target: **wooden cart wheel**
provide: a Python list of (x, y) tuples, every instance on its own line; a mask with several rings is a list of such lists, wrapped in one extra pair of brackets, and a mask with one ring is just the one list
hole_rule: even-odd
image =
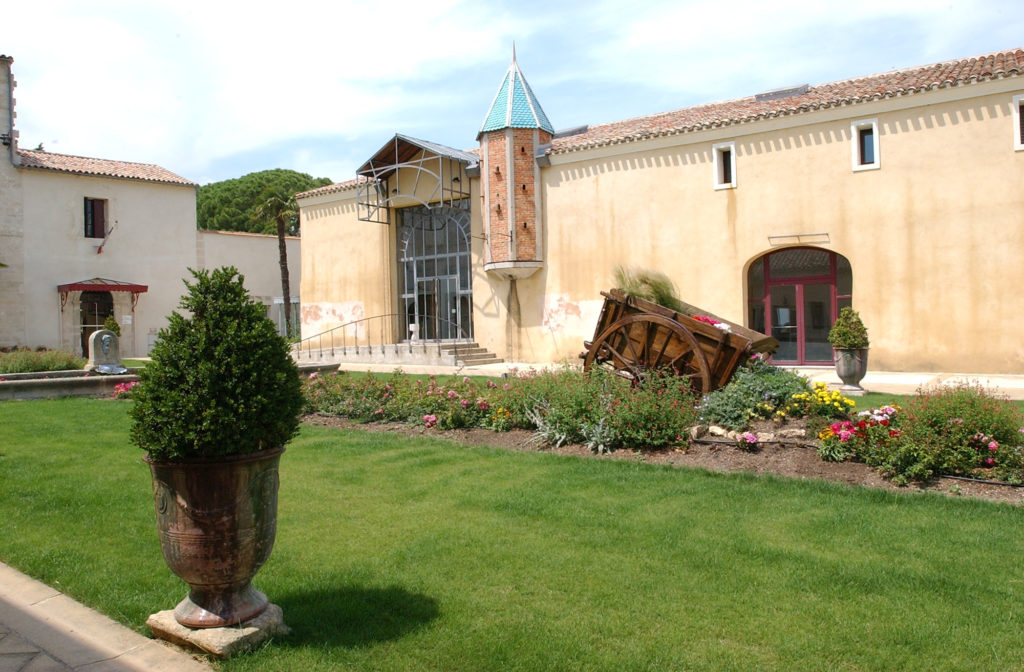
[(629, 315), (613, 323), (598, 336), (588, 349), (584, 362), (584, 370), (589, 371), (594, 365), (605, 365), (636, 381), (641, 381), (648, 370), (667, 370), (681, 376), (689, 377), (695, 390), (700, 393), (711, 390), (711, 371), (703, 351), (693, 334), (681, 324), (669, 318), (655, 314), (644, 313)]

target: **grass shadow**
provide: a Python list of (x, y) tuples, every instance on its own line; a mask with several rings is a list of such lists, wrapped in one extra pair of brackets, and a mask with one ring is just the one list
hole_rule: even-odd
[(429, 596), (413, 593), (396, 586), (378, 588), (351, 586), (336, 589), (275, 595), (272, 601), (283, 609), (285, 623), (293, 630), (290, 635), (280, 640), (281, 645), (298, 647), (311, 646), (356, 647), (397, 639), (424, 626), (437, 618), (440, 612), (438, 602)]

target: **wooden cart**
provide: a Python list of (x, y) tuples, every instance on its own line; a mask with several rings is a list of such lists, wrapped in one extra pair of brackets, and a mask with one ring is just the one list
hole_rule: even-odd
[[(779, 345), (775, 339), (748, 328), (724, 320), (687, 304), (682, 304), (682, 313), (628, 294), (621, 290), (613, 289), (602, 293), (605, 299), (592, 342), (585, 342), (584, 369), (589, 371), (593, 366), (605, 366), (639, 382), (649, 370), (662, 370), (689, 377), (697, 393), (707, 393), (725, 385), (742, 362), (757, 353), (773, 353)], [(705, 319), (718, 322), (718, 327)]]

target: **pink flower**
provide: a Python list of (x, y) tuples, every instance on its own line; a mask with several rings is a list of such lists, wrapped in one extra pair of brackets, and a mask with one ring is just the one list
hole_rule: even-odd
[(319, 377), (317, 372), (313, 372), (309, 374), (308, 378), (311, 379), (316, 379)]
[(988, 444), (988, 449), (991, 451), (997, 451), (999, 446), (997, 442), (993, 440), (989, 443)]
[(847, 429), (842, 429), (838, 434), (840, 441), (845, 442), (849, 441), (853, 436), (853, 432)]
[[(496, 383), (490, 380), (488, 380), (487, 385), (487, 387), (492, 389), (497, 387)], [(1020, 431), (1024, 432), (1024, 428)]]
[(464, 399), (461, 401), (461, 405), (463, 408), (467, 408), (470, 404), (470, 402), (468, 400)]
[(454, 399), (458, 396), (456, 392), (453, 390), (449, 390), (447, 395), (449, 400), (450, 399)]
[(471, 382), (469, 377), (463, 377), (462, 382), (465, 383), (469, 383)]
[(986, 458), (983, 462), (988, 466), (990, 466), (994, 465), (995, 461), (993, 458)]
[(423, 415), (423, 420), (427, 429), (434, 427), (437, 423), (437, 419), (436, 415), (431, 414)]

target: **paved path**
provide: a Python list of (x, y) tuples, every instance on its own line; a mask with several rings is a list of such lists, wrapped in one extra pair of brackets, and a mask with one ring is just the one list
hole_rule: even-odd
[(57, 591), (0, 562), (0, 672), (210, 672), (213, 667), (159, 641), (147, 638), (72, 600)]

